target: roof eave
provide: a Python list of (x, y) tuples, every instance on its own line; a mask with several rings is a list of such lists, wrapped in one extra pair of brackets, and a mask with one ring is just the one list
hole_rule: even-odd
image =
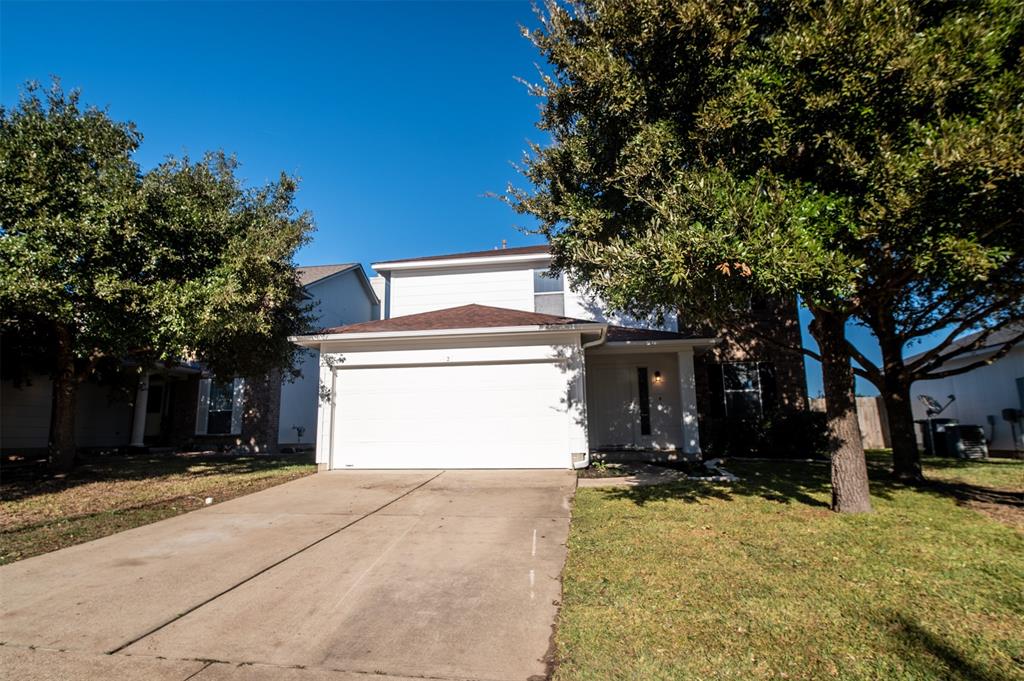
[(492, 255), (463, 258), (443, 258), (427, 260), (390, 261), (375, 263), (371, 263), (371, 268), (378, 272), (384, 272), (396, 270), (409, 270), (480, 265), (502, 263), (514, 263), (536, 261), (549, 261), (551, 257), (550, 253), (529, 253), (525, 254)]
[(420, 338), (493, 336), (500, 335), (515, 335), (545, 333), (603, 333), (608, 325), (596, 322), (592, 323), (553, 325), (532, 325), (493, 327), (474, 327), (454, 329), (435, 329), (400, 331), (357, 332), (316, 334), (288, 337), (291, 342), (304, 347), (318, 347), (325, 343), (352, 343), (373, 340), (412, 340)]
[(617, 341), (610, 340), (595, 348), (592, 352), (609, 353), (656, 351), (669, 351), (687, 348), (702, 348), (714, 346), (721, 341), (717, 338), (682, 338), (678, 339), (621, 340)]

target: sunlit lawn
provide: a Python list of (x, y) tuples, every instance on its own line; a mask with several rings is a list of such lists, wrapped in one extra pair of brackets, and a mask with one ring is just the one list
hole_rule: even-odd
[(208, 497), (215, 503), (270, 487), (315, 472), (315, 466), (304, 457), (239, 457), (219, 455), (165, 455), (161, 456), (104, 456), (91, 459), (66, 476), (24, 480), (5, 478), (0, 487), (0, 565), (97, 538), (166, 518), (204, 506)]
[(1001, 460), (983, 463), (931, 460), (925, 471), (936, 482), (917, 489), (889, 483), (883, 469), (884, 455), (872, 455), (874, 514), (842, 517), (828, 511), (827, 465), (730, 461), (728, 468), (744, 478), (736, 484), (685, 483), (627, 490), (579, 489), (576, 496), (564, 583), (564, 599), (556, 636), (558, 661), (555, 679), (1016, 679), (1024, 679), (1024, 536), (1018, 526), (1024, 507), (1024, 462)]

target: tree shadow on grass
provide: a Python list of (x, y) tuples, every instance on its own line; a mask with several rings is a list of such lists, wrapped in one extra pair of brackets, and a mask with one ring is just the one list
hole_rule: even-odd
[[(831, 494), (830, 469), (828, 461), (797, 461), (747, 460), (736, 458), (725, 461), (723, 467), (741, 478), (734, 482), (707, 482), (695, 480), (685, 480), (674, 483), (611, 489), (606, 492), (613, 498), (630, 500), (640, 506), (653, 501), (677, 500), (687, 502), (697, 502), (703, 499), (731, 500), (738, 497), (755, 497), (782, 504), (797, 504), (819, 509), (829, 509)], [(891, 499), (893, 491), (904, 485), (894, 482), (887, 472), (869, 468), (872, 498)]]
[(999, 670), (982, 666), (976, 662), (970, 660), (951, 643), (938, 634), (927, 629), (917, 622), (901, 614), (897, 614), (886, 623), (890, 629), (895, 622), (894, 635), (902, 648), (907, 662), (921, 668), (921, 672), (931, 678), (942, 678), (960, 681), (1009, 681), (1012, 677)]
[(685, 480), (674, 483), (611, 489), (606, 492), (613, 498), (627, 499), (640, 506), (656, 501), (677, 500), (687, 502), (696, 502), (707, 499), (731, 500), (736, 497), (759, 497), (766, 500), (785, 504), (796, 503), (818, 508), (828, 508), (829, 488), (828, 467), (819, 463), (763, 462), (744, 462), (740, 460), (731, 460), (724, 465), (731, 472), (739, 476), (740, 480), (733, 482), (709, 482), (694, 480)]
[(122, 454), (89, 456), (71, 472), (63, 476), (55, 476), (43, 471), (36, 475), (21, 477), (5, 476), (0, 487), (0, 501), (17, 501), (31, 497), (57, 493), (86, 484), (144, 480), (176, 475), (191, 478), (246, 474), (275, 469), (286, 466), (312, 463), (312, 453), (289, 455), (243, 456), (205, 452), (181, 454)]
[(940, 457), (926, 457), (922, 459), (923, 465), (928, 468), (939, 469), (969, 469), (981, 466), (988, 467), (1018, 467), (1022, 464), (1020, 459), (1004, 458), (988, 458), (979, 460), (975, 459), (964, 459)]
[[(686, 480), (670, 483), (605, 490), (608, 497), (628, 500), (640, 506), (657, 501), (676, 500), (690, 503), (708, 499), (731, 500), (738, 497), (757, 497), (782, 504), (797, 504), (820, 509), (828, 509), (831, 494), (829, 465), (827, 461), (753, 461), (736, 458), (723, 464), (726, 469), (740, 477), (739, 481), (728, 483)], [(1004, 522), (1024, 525), (1024, 492), (1010, 491), (957, 481), (930, 479), (920, 483), (908, 483), (893, 479), (888, 466), (876, 461), (869, 461), (869, 475), (872, 499), (892, 499), (894, 492), (909, 490), (953, 500), (958, 504), (980, 510)]]

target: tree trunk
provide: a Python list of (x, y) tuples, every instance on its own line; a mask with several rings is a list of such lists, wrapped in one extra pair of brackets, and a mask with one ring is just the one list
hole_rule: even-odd
[(892, 376), (887, 372), (885, 376), (885, 385), (882, 395), (886, 409), (893, 457), (893, 474), (896, 478), (909, 481), (920, 481), (924, 479), (915, 431), (910, 392), (910, 384), (900, 376)]
[(64, 329), (58, 331), (58, 350), (57, 365), (53, 383), (53, 404), (50, 428), (49, 449), (50, 466), (54, 471), (67, 472), (73, 468), (76, 454), (75, 435), (75, 416), (78, 379), (76, 374), (70, 334)]
[(823, 386), (828, 424), (835, 442), (831, 460), (832, 510), (845, 513), (871, 512), (871, 507), (866, 462), (857, 416), (853, 368), (845, 343), (845, 331), (846, 315), (813, 309), (815, 317), (811, 324), (811, 332), (818, 343), (822, 360)]

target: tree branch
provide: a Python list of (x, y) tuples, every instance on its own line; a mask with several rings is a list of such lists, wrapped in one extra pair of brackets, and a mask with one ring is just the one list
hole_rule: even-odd
[(998, 351), (989, 357), (960, 367), (934, 372), (929, 372), (925, 371), (913, 374), (913, 380), (932, 380), (944, 378), (965, 373), (974, 369), (990, 365), (1002, 358), (1007, 354), (1019, 343), (1024, 340), (1024, 331), (1002, 345)]
[(870, 381), (877, 387), (881, 388), (882, 380), (882, 373), (879, 367), (871, 361), (846, 338), (845, 343), (850, 356), (863, 368), (859, 373), (856, 366), (853, 371), (859, 375)]
[(997, 330), (1004, 325), (998, 325), (986, 330), (974, 341), (963, 348), (944, 356), (936, 362), (933, 361), (960, 335), (978, 321), (976, 316), (960, 322), (938, 345), (922, 354), (920, 358), (906, 365), (909, 372), (926, 371), (930, 368), (936, 367), (953, 356), (975, 349), (981, 345), (993, 331)]

